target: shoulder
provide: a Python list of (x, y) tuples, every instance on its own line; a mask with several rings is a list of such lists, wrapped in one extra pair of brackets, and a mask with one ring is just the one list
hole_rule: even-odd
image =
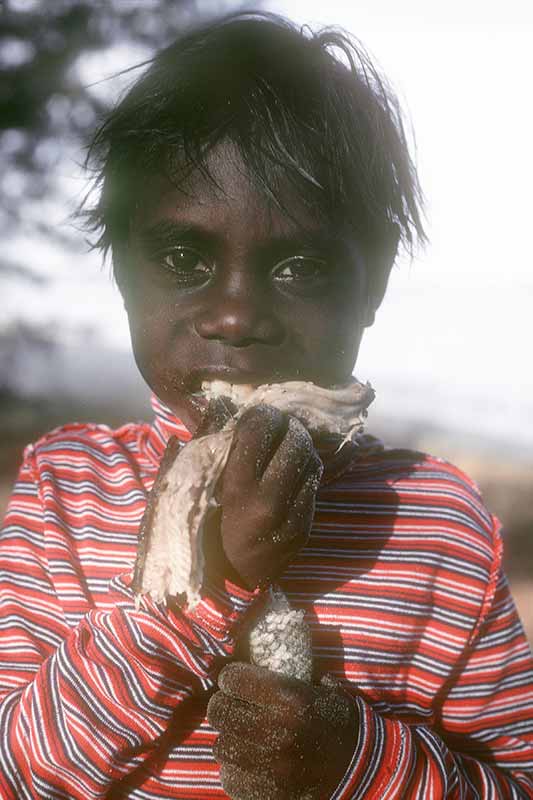
[(444, 459), (418, 451), (392, 449), (384, 451), (375, 458), (374, 465), (377, 475), (408, 501), (410, 497), (419, 502), (423, 502), (429, 506), (449, 506), (476, 516), (482, 525), (491, 525), (491, 516), (485, 507), (480, 490), (474, 480), (458, 467)]
[(395, 493), (402, 504), (424, 505), (428, 507), (449, 507), (466, 513), (477, 518), (481, 525), (492, 525), (492, 518), (484, 505), (480, 490), (475, 482), (458, 467), (443, 459), (421, 452), (403, 449), (386, 449), (354, 461), (343, 477), (345, 488), (381, 489)]
[(88, 423), (71, 423), (53, 429), (25, 448), (23, 461), (30, 464), (38, 471), (44, 467), (64, 464), (67, 459), (71, 467), (89, 462), (97, 462), (103, 466), (112, 466), (137, 451), (140, 438), (148, 427), (147, 423), (130, 423), (117, 428), (112, 428), (106, 424)]
[(445, 514), (450, 521), (466, 524), (476, 529), (482, 537), (491, 539), (495, 520), (485, 506), (480, 490), (475, 481), (459, 468), (446, 460), (424, 453), (416, 453), (411, 464), (406, 460), (407, 451), (391, 451), (389, 457), (391, 470), (396, 470), (392, 484), (404, 503), (411, 501), (431, 509), (436, 513)]
[(453, 559), (459, 572), (467, 568), (473, 573), (478, 572), (482, 581), (487, 581), (501, 562), (500, 522), (487, 510), (477, 484), (459, 468), (445, 460), (428, 454), (409, 450), (385, 449), (354, 461), (349, 469), (331, 489), (333, 502), (341, 501), (353, 507), (366, 508), (369, 515), (381, 515), (393, 531), (393, 544), (401, 549), (413, 549), (420, 552), (429, 551), (437, 562), (450, 564)]
[(471, 634), (477, 630), (489, 608), (501, 573), (502, 547), (499, 521), (487, 509), (476, 483), (459, 468), (443, 459), (415, 451), (386, 449), (355, 461), (332, 491), (329, 498), (332, 508), (344, 507), (344, 520), (352, 520), (355, 553), (363, 542), (366, 553), (375, 547), (371, 574), (378, 580), (381, 592), (395, 592), (400, 584), (406, 592), (414, 592), (413, 603), (423, 598), (427, 605), (426, 613), (457, 620)]

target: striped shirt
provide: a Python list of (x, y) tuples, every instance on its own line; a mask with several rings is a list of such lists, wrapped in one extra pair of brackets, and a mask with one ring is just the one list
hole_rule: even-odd
[[(33, 798), (98, 799), (224, 798), (211, 748), (217, 734), (206, 721), (206, 706), (222, 664), (231, 658), (256, 595), (229, 584), (204, 586), (201, 603), (191, 612), (159, 606), (146, 598), (137, 610), (130, 587), (139, 524), (169, 435), (190, 439), (185, 427), (155, 399), (155, 424), (131, 424), (114, 431), (103, 425), (67, 425), (27, 448), (0, 539), (0, 793), (2, 800)], [(312, 626), (314, 660), (318, 672), (331, 672), (353, 696), (361, 726), (350, 766), (334, 798), (533, 798), (533, 661), (502, 571), (499, 522), (488, 513), (473, 482), (445, 461), (409, 451), (386, 450), (363, 455), (340, 477), (320, 489), (311, 537), (279, 581), (294, 606), (305, 609)]]

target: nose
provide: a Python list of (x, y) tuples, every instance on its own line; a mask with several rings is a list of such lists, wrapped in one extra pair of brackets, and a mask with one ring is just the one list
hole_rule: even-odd
[(251, 288), (239, 287), (226, 288), (220, 286), (214, 287), (206, 305), (196, 319), (194, 325), (197, 333), (205, 339), (222, 341), (234, 347), (243, 347), (258, 343), (272, 345), (282, 343), (284, 336), (283, 325), (277, 317), (271, 301), (264, 293)]

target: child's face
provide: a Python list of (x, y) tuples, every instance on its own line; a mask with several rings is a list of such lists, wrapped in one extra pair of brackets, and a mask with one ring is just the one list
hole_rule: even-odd
[[(219, 146), (210, 156), (210, 167), (219, 187), (196, 171), (179, 190), (164, 180), (151, 184), (133, 222), (129, 242), (117, 265), (117, 276), (125, 298), (136, 361), (150, 388), (194, 431), (201, 414), (193, 394), (204, 380), (219, 378), (234, 383), (258, 384), (288, 380), (308, 380), (326, 386), (346, 381), (352, 373), (368, 312), (366, 267), (356, 243), (294, 202), (290, 205), (297, 222), (273, 206), (248, 181), (243, 163), (231, 147)], [(289, 192), (282, 200), (287, 207), (292, 197)]]

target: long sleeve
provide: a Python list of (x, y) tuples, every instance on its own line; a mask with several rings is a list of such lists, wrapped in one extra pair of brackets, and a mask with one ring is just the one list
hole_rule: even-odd
[(443, 690), (443, 700), (431, 726), (409, 725), (400, 720), (379, 715), (360, 697), (356, 698), (360, 721), (359, 741), (349, 769), (342, 784), (334, 796), (334, 800), (353, 800), (374, 797), (383, 800), (424, 800), (428, 798), (445, 798), (449, 800), (499, 800), (503, 798), (533, 798), (533, 677), (531, 655), (504, 576), (499, 572), (495, 591), (485, 617), (473, 642), (456, 666), (455, 680)]
[[(254, 596), (229, 585), (207, 592), (193, 613), (172, 612), (147, 601), (136, 611), (126, 572), (110, 582), (107, 611), (92, 607), (75, 625), (67, 624), (64, 603), (60, 603), (55, 589), (59, 572), (68, 593), (70, 560), (48, 559), (48, 548), (65, 544), (61, 541), (47, 543), (43, 534), (43, 506), (30, 457), (21, 468), (0, 540), (0, 796), (5, 800), (29, 798), (105, 798), (111, 786), (137, 768), (153, 751), (179, 706), (194, 693), (212, 686), (212, 673), (234, 649), (233, 633)], [(72, 579), (73, 594), (78, 584)]]

